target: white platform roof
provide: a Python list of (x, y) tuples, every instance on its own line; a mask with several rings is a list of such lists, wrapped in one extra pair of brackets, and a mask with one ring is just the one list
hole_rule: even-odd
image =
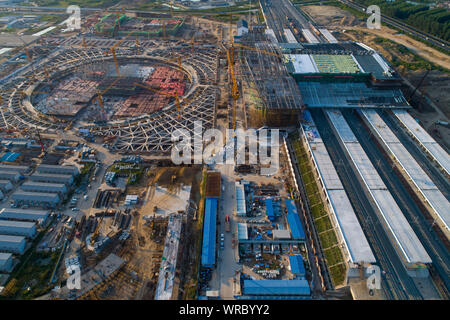
[[(365, 110), (360, 110), (360, 112), (366, 119), (372, 128), (385, 144), (414, 184), (422, 194), (440, 219), (444, 224), (448, 231), (450, 222), (450, 204), (442, 193), (427, 174), (420, 166), (405, 147), (401, 143), (377, 112), (375, 109), (367, 109)], [(423, 191), (429, 191), (426, 193)]]
[(409, 132), (427, 151), (435, 160), (446, 172), (448, 174), (450, 174), (450, 157), (448, 153), (427, 133), (425, 129), (421, 127), (409, 113), (405, 110), (393, 110), (394, 114), (397, 118), (406, 128)]
[(307, 54), (288, 54), (284, 56), (287, 56), (288, 60), (292, 62), (294, 68), (294, 72), (297, 73), (315, 73), (319, 72), (319, 71), (311, 55)]
[[(347, 152), (351, 158), (372, 197), (376, 204), (388, 230), (389, 230), (404, 258), (409, 263), (430, 263), (431, 260), (418, 238), (414, 232), (387, 188), (365, 152), (357, 140), (346, 121), (341, 112), (337, 110), (328, 110), (326, 113), (337, 132)], [(343, 134), (349, 142), (345, 141), (340, 134)]]
[(376, 261), (371, 249), (361, 227), (351, 204), (349, 200), (325, 146), (317, 130), (313, 121), (308, 125), (303, 125), (303, 131), (306, 136), (310, 151), (313, 157), (314, 164), (319, 172), (321, 181), (325, 187), (325, 191), (329, 200), (334, 215), (334, 219), (338, 226), (338, 230), (344, 241), (345, 247), (353, 263), (372, 263)]

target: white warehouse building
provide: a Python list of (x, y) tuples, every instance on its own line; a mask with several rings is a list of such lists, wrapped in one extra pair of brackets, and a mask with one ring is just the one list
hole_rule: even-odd
[(59, 174), (63, 174), (78, 175), (79, 171), (77, 167), (76, 166), (72, 166), (52, 165), (39, 165), (37, 168), (37, 172), (42, 173)]
[(59, 174), (39, 173), (34, 173), (29, 177), (31, 181), (37, 182), (54, 183), (63, 183), (66, 185), (70, 185), (72, 184), (74, 180), (72, 175), (68, 174)]
[(33, 192), (58, 193), (61, 195), (65, 195), (68, 191), (65, 185), (65, 184), (52, 183), (32, 182), (25, 182), (25, 183), (21, 185), (21, 189), (28, 192)]
[(22, 236), (26, 237), (31, 238), (36, 234), (36, 227), (35, 223), (31, 222), (16, 221), (10, 220), (0, 220), (0, 234), (3, 235), (11, 235)]
[(19, 254), (23, 254), (24, 253), (26, 244), (25, 237), (21, 236), (0, 235), (0, 251)]
[(31, 192), (17, 191), (11, 195), (11, 199), (14, 200), (16, 204), (33, 206), (34, 207), (55, 207), (60, 203), (60, 198), (58, 194), (56, 193)]
[(0, 210), (0, 219), (5, 220), (15, 220), (30, 221), (37, 222), (41, 221), (42, 224), (45, 224), (49, 216), (49, 211), (45, 210), (22, 209), (18, 208), (5, 208)]
[(4, 272), (8, 273), (12, 271), (13, 263), (12, 254), (10, 253), (0, 253), (0, 272)]

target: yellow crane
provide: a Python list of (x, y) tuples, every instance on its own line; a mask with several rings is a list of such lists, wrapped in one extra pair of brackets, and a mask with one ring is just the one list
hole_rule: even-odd
[(227, 50), (227, 56), (230, 75), (232, 83), (232, 126), (234, 130), (236, 127), (236, 102), (240, 95), (235, 75), (233, 66), (234, 60), (233, 50), (234, 50), (233, 46)]

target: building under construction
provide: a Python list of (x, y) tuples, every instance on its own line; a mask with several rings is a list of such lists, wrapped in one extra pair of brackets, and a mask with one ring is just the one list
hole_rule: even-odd
[(241, 37), (240, 56), (242, 78), (250, 87), (250, 94), (253, 90), (255, 95), (249, 94), (252, 106), (249, 111), (251, 121), (254, 126), (265, 125), (275, 127), (284, 127), (294, 125), (297, 123), (303, 107), (303, 101), (298, 87), (294, 79), (290, 75), (285, 67), (281, 53), (277, 47), (271, 43), (266, 34), (257, 29), (253, 29)]

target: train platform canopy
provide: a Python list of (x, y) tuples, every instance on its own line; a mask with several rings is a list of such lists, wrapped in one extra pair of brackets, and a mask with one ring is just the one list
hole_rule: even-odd
[(357, 107), (362, 108), (410, 108), (409, 104), (399, 89), (378, 89), (373, 87), (369, 87), (365, 82), (337, 82), (331, 83), (310, 81), (298, 82), (303, 101), (306, 106), (310, 108), (353, 108)]
[(205, 205), (204, 227), (203, 232), (203, 239), (202, 250), (201, 263), (202, 267), (209, 268), (213, 268), (215, 264), (216, 252), (216, 233), (217, 213), (217, 209), (218, 199), (213, 197), (214, 198), (206, 198)]
[(305, 280), (244, 280), (244, 295), (264, 295), (275, 296), (286, 295), (290, 296), (301, 295), (310, 295), (310, 288), (308, 282)]
[(412, 156), (409, 152), (383, 120), (376, 110), (372, 109), (366, 110), (359, 110), (360, 113), (375, 133), (383, 142), (391, 154), (398, 162), (413, 183), (431, 207), (439, 219), (444, 225), (446, 230), (449, 230), (450, 220), (450, 204), (449, 202), (427, 174)]
[(314, 164), (319, 174), (319, 178), (324, 188), (331, 210), (337, 229), (348, 253), (351, 262), (356, 263), (372, 263), (376, 261), (363, 231), (334, 166), (332, 161), (316, 127), (308, 111), (306, 111), (308, 122), (302, 126)]
[(415, 139), (439, 165), (447, 174), (450, 174), (450, 156), (426, 131), (423, 127), (419, 125), (415, 119), (405, 110), (392, 110), (395, 116)]
[(339, 110), (327, 110), (326, 114), (330, 122), (342, 144), (346, 152), (356, 168), (358, 173), (375, 204), (380, 220), (387, 231), (403, 259), (407, 265), (414, 265), (418, 263), (431, 263), (431, 259), (424, 248), (388, 189), (362, 147), (342, 114)]
[(299, 277), (304, 277), (305, 275), (305, 268), (302, 255), (298, 254), (296, 255), (290, 255), (289, 257), (290, 267), (291, 273)]

